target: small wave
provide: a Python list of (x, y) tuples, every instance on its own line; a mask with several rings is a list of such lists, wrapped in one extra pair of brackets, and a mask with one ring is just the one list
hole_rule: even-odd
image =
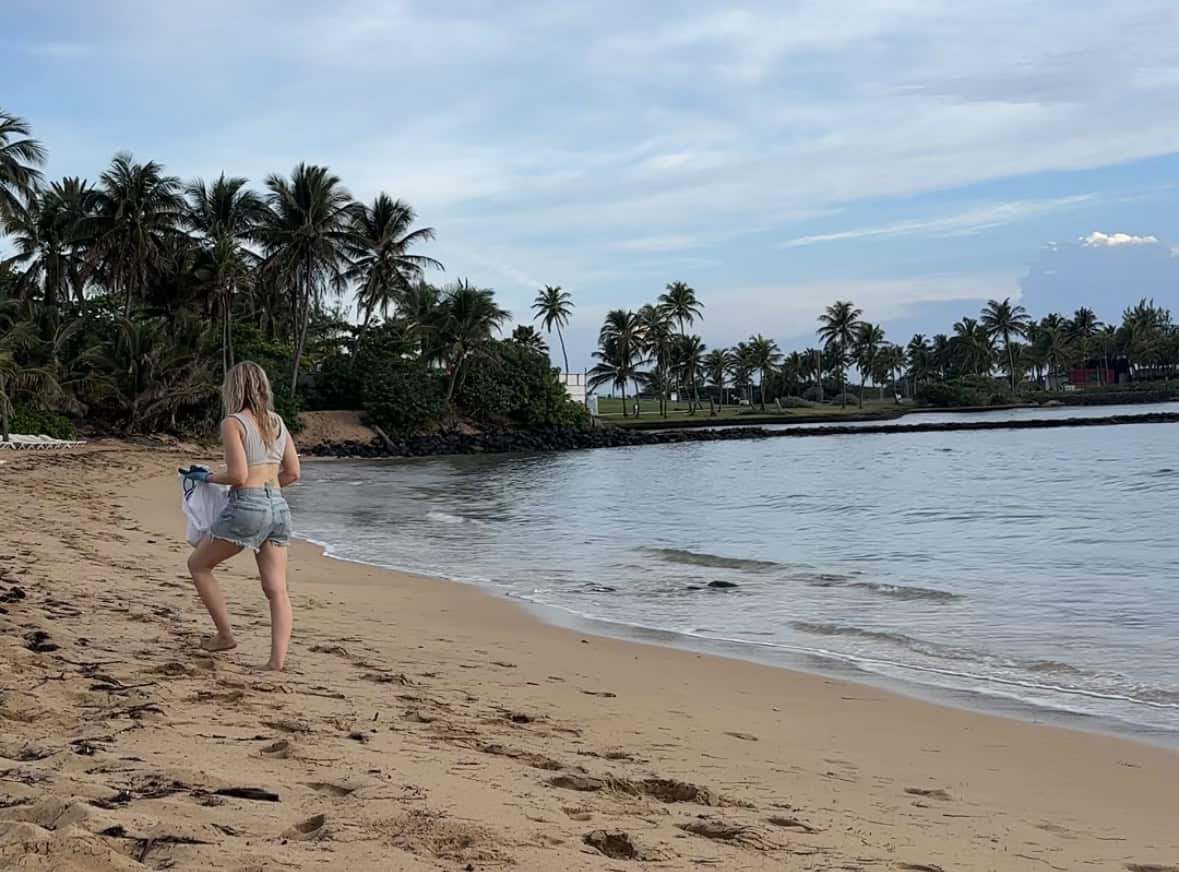
[(729, 557), (680, 549), (664, 548), (646, 548), (641, 550), (666, 562), (706, 567), (761, 572), (780, 568), (780, 564), (769, 561)]
[(1050, 659), (1027, 659), (998, 657), (965, 648), (960, 648), (920, 639), (902, 633), (872, 630), (846, 625), (800, 621), (790, 624), (794, 629), (814, 635), (848, 637), (895, 645), (935, 659), (969, 662), (1001, 669), (1012, 669), (1034, 674), (1046, 674), (1093, 678), (1095, 674), (1067, 663)]
[(963, 595), (941, 590), (924, 588), (913, 586), (898, 585), (870, 582), (854, 582), (848, 585), (852, 588), (866, 590), (876, 594), (903, 600), (922, 600), (946, 602), (964, 599)]
[(853, 581), (846, 577), (834, 575), (820, 575), (807, 579), (807, 585), (818, 587), (841, 587), (868, 592), (877, 595), (904, 601), (917, 601), (950, 602), (965, 599), (963, 595), (941, 590), (914, 586), (862, 581)]
[(478, 523), (473, 519), (436, 510), (431, 510), (426, 513), (426, 519), (432, 521), (450, 524)]

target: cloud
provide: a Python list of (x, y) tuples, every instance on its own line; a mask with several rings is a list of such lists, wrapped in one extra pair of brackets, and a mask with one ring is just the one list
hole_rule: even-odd
[(1170, 243), (1150, 235), (1138, 236), (1121, 233), (1108, 234), (1096, 232), (1074, 242), (1045, 245), (1021, 282), (1025, 305), (1034, 314), (1042, 315), (1051, 312), (1070, 313), (1082, 306), (1094, 309), (1099, 317), (1107, 321), (1118, 321), (1124, 308), (1145, 297), (1163, 301), (1172, 299), (1179, 284), (1179, 258), (1175, 257)]
[(1107, 234), (1099, 231), (1095, 231), (1082, 238), (1081, 245), (1088, 247), (1112, 247), (1128, 245), (1159, 245), (1159, 239), (1153, 235), (1139, 236), (1122, 233)]
[(780, 244), (780, 248), (802, 247), (827, 242), (855, 240), (869, 238), (892, 238), (914, 236), (939, 236), (968, 235), (1090, 202), (1095, 198), (1090, 193), (1047, 200), (1026, 200), (994, 204), (974, 208), (952, 215), (923, 219), (915, 219), (841, 231), (797, 237)]
[[(984, 261), (1017, 273), (1030, 250), (981, 251), (979, 236), (1019, 222), (1024, 240), (1075, 238), (1095, 225), (1069, 223), (1069, 210), (1115, 199), (1117, 184), (1136, 184), (1128, 170), (1079, 181), (1067, 174), (1176, 153), (1173, 118), (1179, 110), (1179, 9), (1172, 0), (1135, 0), (1089, 5), (1062, 0), (959, 4), (941, 0), (744, 0), (737, 9), (707, 0), (594, 0), (437, 3), (415, 0), (315, 2), (311, 0), (194, 0), (190, 4), (64, 0), (51, 5), (17, 0), (0, 41), (0, 79), (31, 83), (11, 109), (28, 118), (51, 151), (49, 174), (95, 176), (119, 147), (162, 162), (181, 177), (286, 172), (299, 160), (328, 163), (363, 200), (383, 189), (408, 199), (439, 238), (429, 249), (455, 274), (495, 287), (516, 310), (542, 282), (570, 287), (587, 308), (632, 304), (673, 277), (693, 281), (711, 298), (728, 287), (750, 289), (747, 312), (786, 311), (776, 295), (818, 293), (825, 277), (845, 274), (847, 242), (935, 236), (950, 241), (921, 253), (873, 246), (864, 273), (956, 275)], [(911, 300), (906, 282), (888, 278), (864, 292)], [(1156, 204), (1173, 163), (1150, 177)], [(892, 198), (929, 205), (900, 213)], [(66, 63), (83, 50), (100, 63)], [(840, 212), (840, 225), (808, 223)]]

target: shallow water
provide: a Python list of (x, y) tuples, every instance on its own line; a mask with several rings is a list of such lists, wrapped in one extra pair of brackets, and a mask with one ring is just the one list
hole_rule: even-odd
[(762, 659), (785, 662), (800, 655), (909, 684), (980, 695), (1000, 708), (1012, 701), (1094, 716), (1147, 731), (1179, 735), (1179, 545), (1179, 424), (1067, 429), (896, 434), (687, 444), (535, 455), (306, 464), (306, 483), (290, 493), (299, 534), (325, 544), (337, 556), (474, 582), (529, 601), (619, 625), (669, 631), (688, 641), (708, 640)]

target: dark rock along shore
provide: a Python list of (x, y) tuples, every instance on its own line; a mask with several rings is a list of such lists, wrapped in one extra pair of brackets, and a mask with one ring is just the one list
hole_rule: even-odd
[(473, 434), (455, 432), (424, 435), (388, 441), (374, 439), (369, 445), (352, 441), (323, 443), (305, 450), (305, 455), (320, 457), (357, 458), (408, 457), (520, 452), (539, 452), (772, 438), (804, 438), (824, 436), (1013, 429), (1049, 429), (1063, 427), (1100, 426), (1157, 423), (1179, 423), (1179, 413), (1160, 413), (1093, 418), (1070, 418), (1003, 421), (969, 421), (904, 425), (899, 423), (864, 426), (835, 425), (809, 428), (768, 429), (761, 427), (719, 427), (706, 429), (654, 431), (638, 431), (612, 427), (601, 427), (587, 430), (489, 431)]

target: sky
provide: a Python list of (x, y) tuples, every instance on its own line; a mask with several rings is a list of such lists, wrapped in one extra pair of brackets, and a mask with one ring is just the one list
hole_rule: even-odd
[(96, 177), (119, 149), (159, 162), (181, 178), (245, 175), (256, 184), (303, 161), (329, 165), (359, 199), (384, 191), (410, 202), (438, 239), (422, 250), (447, 266), (436, 282), (464, 277), (495, 292), (519, 321), (528, 321), (536, 289), (552, 283), (572, 292), (577, 307), (568, 334), (571, 369), (585, 368), (604, 313), (653, 301), (670, 281), (687, 281), (705, 305), (697, 330), (711, 348), (763, 333), (790, 350), (813, 344), (818, 312), (835, 299), (851, 299), (902, 344), (914, 332), (939, 333), (992, 298), (1020, 299), (1034, 315), (1088, 304), (1109, 320), (1142, 295), (1179, 309), (1179, 4), (1166, 0), (1079, 3), (1054, 0), (773, 0), (769, 2), (468, 0), (232, 0), (1, 0), (0, 67), (4, 108), (27, 119), (50, 150), (49, 175)]

